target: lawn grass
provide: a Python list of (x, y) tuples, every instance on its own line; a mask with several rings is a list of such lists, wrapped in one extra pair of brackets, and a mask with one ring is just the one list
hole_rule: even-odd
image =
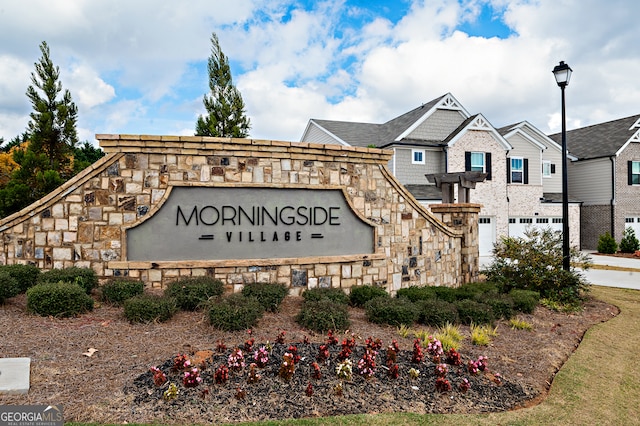
[(388, 426), (405, 425), (555, 425), (562, 424), (581, 425), (610, 424), (623, 425), (636, 423), (640, 412), (637, 402), (640, 398), (640, 357), (637, 352), (636, 341), (640, 333), (640, 291), (605, 287), (592, 286), (591, 293), (594, 297), (620, 307), (621, 314), (605, 323), (594, 326), (586, 333), (580, 346), (556, 375), (548, 397), (541, 403), (532, 407), (509, 412), (475, 415), (450, 414), (446, 415), (422, 415), (410, 413), (375, 414), (243, 423), (241, 425), (270, 426), (301, 425), (305, 426), (334, 425)]

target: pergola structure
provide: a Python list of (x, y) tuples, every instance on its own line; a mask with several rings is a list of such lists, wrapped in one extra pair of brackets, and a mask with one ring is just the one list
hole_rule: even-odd
[(475, 171), (466, 171), (464, 172), (459, 172), (435, 174), (424, 174), (428, 181), (435, 184), (437, 188), (441, 189), (442, 193), (442, 204), (454, 203), (455, 199), (455, 186), (459, 184), (458, 193), (458, 203), (470, 203), (470, 189), (475, 189), (476, 183), (485, 181), (487, 173)]

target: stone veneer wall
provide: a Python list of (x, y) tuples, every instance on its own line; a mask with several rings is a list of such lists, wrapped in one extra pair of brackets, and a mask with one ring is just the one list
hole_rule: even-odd
[[(447, 226), (417, 202), (391, 174), (387, 168), (392, 152), (375, 149), (259, 140), (197, 137), (120, 135), (97, 135), (106, 156), (40, 201), (0, 221), (2, 244), (0, 264), (31, 263), (44, 270), (73, 266), (93, 268), (102, 279), (123, 276), (142, 279), (148, 287), (160, 288), (179, 277), (208, 275), (224, 280), (229, 291), (239, 291), (244, 284), (254, 282), (279, 282), (289, 285), (293, 294), (312, 287), (340, 287), (346, 289), (358, 285), (379, 285), (391, 292), (412, 285), (436, 285), (457, 286), (477, 275), (477, 261), (462, 260), (469, 247), (463, 248), (463, 230)], [(172, 186), (204, 186), (342, 189), (353, 211), (375, 228), (375, 254), (294, 258), (193, 261), (133, 262), (126, 259), (126, 231), (159, 210)], [(464, 219), (463, 223), (477, 223), (477, 213), (470, 212), (473, 217)], [(477, 255), (477, 225), (473, 240)]]

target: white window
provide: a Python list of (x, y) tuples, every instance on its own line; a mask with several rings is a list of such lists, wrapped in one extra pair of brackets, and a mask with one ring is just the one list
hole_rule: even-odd
[(425, 154), (424, 150), (420, 150), (412, 149), (412, 164), (425, 164)]
[(542, 174), (543, 178), (547, 178), (551, 177), (552, 171), (552, 165), (550, 161), (543, 161), (542, 166)]
[(636, 185), (640, 184), (640, 161), (632, 161), (631, 168), (630, 184), (635, 185)]
[(483, 152), (471, 152), (471, 171), (474, 171), (485, 172), (485, 153)]
[(524, 171), (524, 165), (523, 158), (517, 157), (513, 157), (510, 159), (511, 165), (511, 183), (523, 183)]

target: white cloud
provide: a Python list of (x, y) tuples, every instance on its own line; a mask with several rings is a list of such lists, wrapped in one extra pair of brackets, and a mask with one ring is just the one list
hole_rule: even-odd
[[(201, 100), (207, 86), (205, 69), (212, 31), (217, 31), (223, 50), (233, 63), (234, 79), (243, 96), (253, 125), (252, 137), (298, 140), (310, 117), (383, 122), (449, 91), (471, 112), (481, 112), (496, 126), (526, 119), (544, 131), (556, 131), (561, 96), (550, 71), (562, 59), (571, 65), (575, 72), (567, 92), (567, 113), (570, 125), (594, 123), (638, 113), (640, 58), (638, 53), (640, 2), (585, 0), (414, 0), (403, 18), (390, 20), (383, 14), (376, 15), (366, 2), (354, 6), (349, 0), (312, 2), (304, 9), (290, 0), (183, 0), (172, 2), (114, 0), (107, 2), (33, 0), (29, 2), (5, 2), (0, 9), (0, 124), (0, 135), (8, 139), (25, 130), (29, 104), (25, 94), (41, 40), (48, 41), (54, 63), (62, 70), (61, 80), (80, 107), (79, 120), (82, 136), (97, 133), (165, 133), (192, 134), (196, 116), (203, 112)], [(475, 19), (486, 2), (504, 11), (503, 20), (515, 33), (507, 39), (473, 37), (455, 30), (461, 23)]]
[(115, 89), (110, 85), (104, 82), (99, 76), (97, 72), (86, 65), (74, 65), (70, 71), (67, 79), (64, 79), (63, 83), (71, 92), (75, 102), (78, 104), (79, 108), (92, 108), (107, 102), (115, 97)]

